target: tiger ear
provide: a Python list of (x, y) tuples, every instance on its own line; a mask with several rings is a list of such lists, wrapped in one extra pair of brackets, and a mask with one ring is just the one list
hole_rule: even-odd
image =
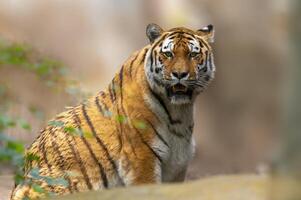
[(152, 23), (153, 24), (149, 24), (146, 28), (146, 34), (152, 44), (158, 37), (160, 37), (163, 32), (163, 30), (159, 25)]
[(213, 43), (214, 41), (214, 29), (213, 25), (209, 24), (211, 25), (208, 25), (204, 27), (201, 29), (197, 30), (198, 35), (199, 35), (205, 38), (208, 42)]

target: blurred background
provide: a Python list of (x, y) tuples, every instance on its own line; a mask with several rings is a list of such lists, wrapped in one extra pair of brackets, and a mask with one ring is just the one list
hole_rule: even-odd
[[(13, 67), (24, 63), (9, 60), (0, 53), (0, 84), (2, 84), (2, 98), (10, 97), (1, 111), (11, 118), (17, 118), (17, 124), (7, 128), (5, 134), (29, 145), (38, 134), (40, 129), (56, 114), (64, 110), (65, 106), (77, 104), (83, 98), (76, 89), (92, 94), (104, 88), (109, 82), (125, 60), (134, 52), (148, 43), (145, 33), (145, 28), (148, 23), (154, 22), (166, 29), (182, 26), (197, 30), (208, 24), (214, 24), (216, 32), (215, 44), (213, 44), (217, 69), (216, 78), (207, 91), (200, 95), (196, 102), (194, 136), (197, 142), (196, 156), (190, 166), (187, 178), (192, 179), (218, 174), (249, 173), (265, 173), (269, 168), (269, 163), (280, 153), (282, 144), (283, 106), (286, 101), (288, 82), (291, 71), (289, 63), (289, 0), (258, 0), (248, 1), (234, 0), (222, 1), (200, 0), (154, 0), (150, 1), (132, 0), (92, 0), (88, 1), (60, 0), (43, 1), (33, 0), (0, 0), (0, 37), (3, 49), (7, 48), (17, 54), (29, 54), (29, 62), (34, 63), (35, 68)], [(8, 164), (0, 165), (1, 174), (13, 174)], [(2, 181), (7, 189), (13, 184), (10, 178), (3, 176)], [(0, 183), (0, 193), (6, 194)], [(53, 81), (52, 76), (61, 78)], [(45, 69), (43, 64), (50, 67)]]

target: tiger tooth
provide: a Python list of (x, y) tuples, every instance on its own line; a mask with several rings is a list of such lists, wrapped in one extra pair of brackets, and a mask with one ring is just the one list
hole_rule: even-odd
[(172, 91), (175, 93), (177, 91), (175, 86), (172, 86)]

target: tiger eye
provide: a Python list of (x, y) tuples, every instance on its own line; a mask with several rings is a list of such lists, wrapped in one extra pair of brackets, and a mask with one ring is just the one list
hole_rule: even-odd
[(198, 56), (200, 54), (196, 52), (191, 52), (190, 55), (191, 58), (194, 58)]
[(174, 55), (170, 52), (164, 52), (164, 55), (168, 58), (170, 58)]

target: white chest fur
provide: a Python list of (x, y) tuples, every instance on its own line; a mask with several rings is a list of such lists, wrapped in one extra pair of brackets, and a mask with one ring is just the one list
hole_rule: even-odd
[(188, 141), (184, 139), (177, 136), (171, 136), (168, 142), (170, 146), (167, 155), (164, 155), (165, 157), (164, 161), (162, 165), (162, 180), (163, 182), (167, 182), (174, 181), (178, 179), (178, 176), (182, 176), (184, 172), (185, 173), (190, 160), (192, 159), (194, 152), (194, 141), (192, 137)]
[(155, 128), (157, 132), (161, 138), (157, 137), (151, 146), (162, 159), (161, 168), (161, 180), (164, 182), (176, 181), (178, 178), (178, 176), (182, 176), (185, 172), (189, 163), (193, 156), (194, 152), (194, 141), (192, 136), (193, 122), (193, 109), (192, 105), (186, 106), (174, 106), (168, 107), (168, 115), (165, 109), (162, 109), (162, 106), (152, 99), (147, 99), (149, 104), (151, 108), (160, 120), (161, 123)]

